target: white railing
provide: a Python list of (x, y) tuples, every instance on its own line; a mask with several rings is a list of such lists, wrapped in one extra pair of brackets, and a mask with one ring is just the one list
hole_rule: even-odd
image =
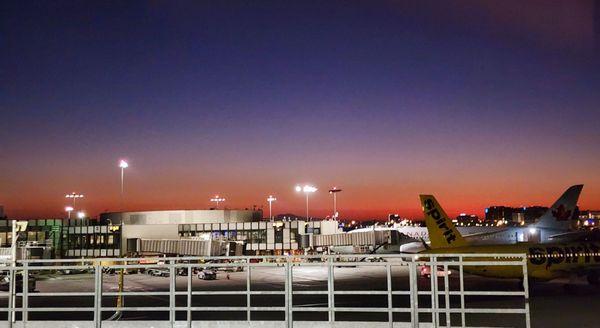
[[(375, 315), (387, 314), (385, 321), (369, 322), (369, 327), (470, 327), (468, 316), (477, 314), (508, 315), (519, 315), (518, 324), (513, 321), (506, 325), (530, 327), (527, 260), (523, 254), (459, 254), (421, 255), (377, 255), (378, 262), (370, 262), (374, 255), (273, 256), (218, 257), (142, 258), (130, 259), (22, 260), (14, 267), (8, 262), (0, 271), (9, 276), (9, 291), (0, 293), (0, 300), (7, 299), (6, 306), (0, 309), (7, 314), (3, 327), (32, 327), (48, 323), (43, 318), (44, 314), (60, 312), (65, 313), (65, 321), (70, 320), (69, 314), (85, 312), (93, 314), (93, 320), (81, 322), (75, 326), (103, 327), (133, 327), (136, 321), (107, 321), (108, 317), (114, 313), (138, 312), (141, 317), (153, 312), (168, 312), (168, 321), (153, 321), (152, 327), (196, 326), (196, 322), (200, 322), (202, 327), (217, 325), (223, 322), (195, 321), (193, 313), (210, 311), (223, 313), (246, 312), (244, 325), (265, 326), (265, 322), (254, 321), (251, 314), (261, 312), (278, 312), (283, 314), (284, 320), (270, 321), (279, 327), (314, 326), (313, 322), (295, 320), (294, 315), (301, 312), (326, 314), (327, 320), (320, 323), (329, 326), (361, 326), (366, 323), (347, 321), (342, 318), (344, 313)], [(465, 274), (471, 267), (513, 266), (522, 272), (523, 290), (474, 291), (465, 289)], [(146, 270), (158, 268), (168, 273), (168, 290), (128, 291), (127, 285), (121, 291), (104, 291), (103, 284), (106, 269), (121, 270)], [(56, 272), (56, 270), (88, 270), (93, 273), (93, 291), (60, 292), (39, 290), (33, 293), (29, 291), (29, 273)], [(200, 290), (192, 288), (194, 271), (200, 268), (224, 268), (229, 267), (244, 268), (245, 288), (241, 290)], [(349, 267), (356, 267), (349, 275), (368, 267), (384, 269), (384, 274), (379, 279), (385, 279), (385, 290), (364, 289), (346, 290), (336, 290), (336, 271), (349, 270)], [(295, 286), (296, 271), (308, 267), (326, 269), (326, 290), (299, 290)], [(256, 290), (256, 283), (252, 279), (252, 273), (266, 268), (278, 268), (283, 270), (283, 290)], [(233, 296), (245, 296), (245, 306), (194, 306), (192, 296), (216, 297)], [(358, 306), (337, 306), (336, 297), (344, 295), (386, 297), (386, 305), (366, 307), (362, 303)], [(162, 298), (169, 302), (167, 306), (110, 306), (106, 304), (117, 298), (127, 298), (132, 296)], [(515, 306), (514, 299), (496, 308), (467, 307), (464, 297), (495, 297), (495, 302), (504, 297), (519, 297), (523, 300)], [(70, 297), (87, 298), (94, 301), (92, 306), (68, 307), (56, 307), (53, 298)], [(325, 295), (327, 299), (325, 306), (301, 306), (293, 302), (300, 295)], [(252, 306), (252, 297), (256, 295), (283, 296), (283, 302), (272, 306)], [(178, 270), (185, 272), (185, 290), (177, 290), (176, 286)], [(394, 296), (403, 296), (409, 299), (408, 306), (394, 306)], [(393, 279), (408, 279), (406, 289), (394, 288)], [(47, 305), (43, 307), (29, 307), (32, 298), (42, 298)], [(429, 269), (430, 277), (423, 280), (421, 273), (423, 266)], [(13, 282), (19, 274), (23, 279), (18, 291)], [(408, 320), (403, 320), (393, 315), (405, 313)], [(177, 304), (177, 298), (185, 297), (185, 305)], [(419, 279), (427, 288), (419, 290)], [(33, 312), (38, 316), (34, 321), (29, 317)], [(424, 304), (423, 298), (430, 298), (429, 305)], [(218, 263), (205, 261), (226, 261), (230, 263)], [(400, 278), (399, 268), (405, 271)], [(365, 278), (364, 285), (372, 282)], [(185, 314), (184, 320), (177, 313)], [(494, 323), (502, 322), (495, 318)]]

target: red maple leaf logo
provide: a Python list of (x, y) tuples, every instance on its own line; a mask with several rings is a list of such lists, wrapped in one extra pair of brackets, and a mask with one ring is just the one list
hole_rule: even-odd
[(562, 203), (557, 209), (552, 211), (553, 216), (559, 221), (565, 221), (570, 219), (572, 212), (573, 211), (568, 210), (567, 211)]

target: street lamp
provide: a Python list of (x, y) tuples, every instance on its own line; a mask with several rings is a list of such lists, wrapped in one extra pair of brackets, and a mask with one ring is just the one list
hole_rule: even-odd
[(121, 169), (121, 185), (120, 183), (121, 189), (121, 206), (123, 205), (124, 187), (124, 169), (129, 167), (128, 163), (124, 160), (120, 160), (119, 165), (119, 166)]
[(65, 210), (68, 214), (68, 218), (69, 220), (71, 216), (71, 212), (75, 209), (71, 206), (67, 206), (66, 205)]
[(220, 201), (221, 202), (223, 202), (227, 199), (220, 197), (218, 196), (220, 195), (216, 195), (215, 197), (210, 199), (211, 202), (216, 202), (216, 209), (218, 209)]
[(317, 191), (318, 190), (316, 187), (308, 185), (304, 185), (302, 188), (299, 184), (295, 188), (296, 192), (304, 192), (306, 196), (306, 217), (307, 221), (309, 217), (308, 204), (308, 198), (310, 193), (313, 193)]
[(85, 218), (85, 214), (86, 216), (85, 212), (81, 211), (78, 211), (77, 214), (77, 218), (81, 219)]
[(75, 205), (76, 199), (80, 198), (84, 198), (84, 195), (82, 194), (78, 194), (74, 192), (70, 193), (72, 194), (67, 194), (66, 193), (65, 198), (71, 198), (73, 203), (72, 207), (75, 208)]
[(333, 214), (332, 218), (334, 218), (334, 219), (338, 217), (337, 206), (337, 197), (336, 195), (337, 193), (342, 191), (343, 190), (336, 187), (333, 187), (333, 188), (329, 190), (329, 193), (333, 195)]
[(276, 201), (276, 198), (271, 195), (268, 196), (267, 200), (269, 203), (269, 216), (270, 220), (273, 220), (272, 211), (272, 202)]

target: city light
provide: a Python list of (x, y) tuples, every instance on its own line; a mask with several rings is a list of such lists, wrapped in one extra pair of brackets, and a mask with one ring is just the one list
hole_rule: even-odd
[(222, 197), (218, 196), (220, 195), (215, 195), (215, 197), (210, 199), (211, 202), (216, 202), (216, 209), (220, 208), (219, 207), (219, 203), (221, 202), (224, 202), (226, 199)]
[(77, 213), (77, 218), (81, 219), (85, 218), (85, 214), (86, 216), (85, 212), (81, 211), (80, 211), (78, 212)]

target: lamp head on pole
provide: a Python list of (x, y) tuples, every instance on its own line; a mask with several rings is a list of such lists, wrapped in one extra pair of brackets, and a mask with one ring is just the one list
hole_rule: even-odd
[(120, 160), (119, 165), (119, 167), (123, 169), (128, 168), (128, 163), (124, 160)]
[(75, 199), (79, 198), (83, 198), (85, 196), (82, 194), (78, 194), (74, 192), (70, 194), (66, 194), (65, 197), (66, 198), (71, 198)]
[(330, 189), (329, 192), (331, 194), (338, 193), (336, 192), (340, 192), (343, 190), (338, 188), (338, 187), (334, 187)]
[(318, 190), (316, 187), (309, 185), (305, 185), (301, 187), (302, 186), (298, 185), (295, 188), (296, 192), (312, 193), (316, 192)]

